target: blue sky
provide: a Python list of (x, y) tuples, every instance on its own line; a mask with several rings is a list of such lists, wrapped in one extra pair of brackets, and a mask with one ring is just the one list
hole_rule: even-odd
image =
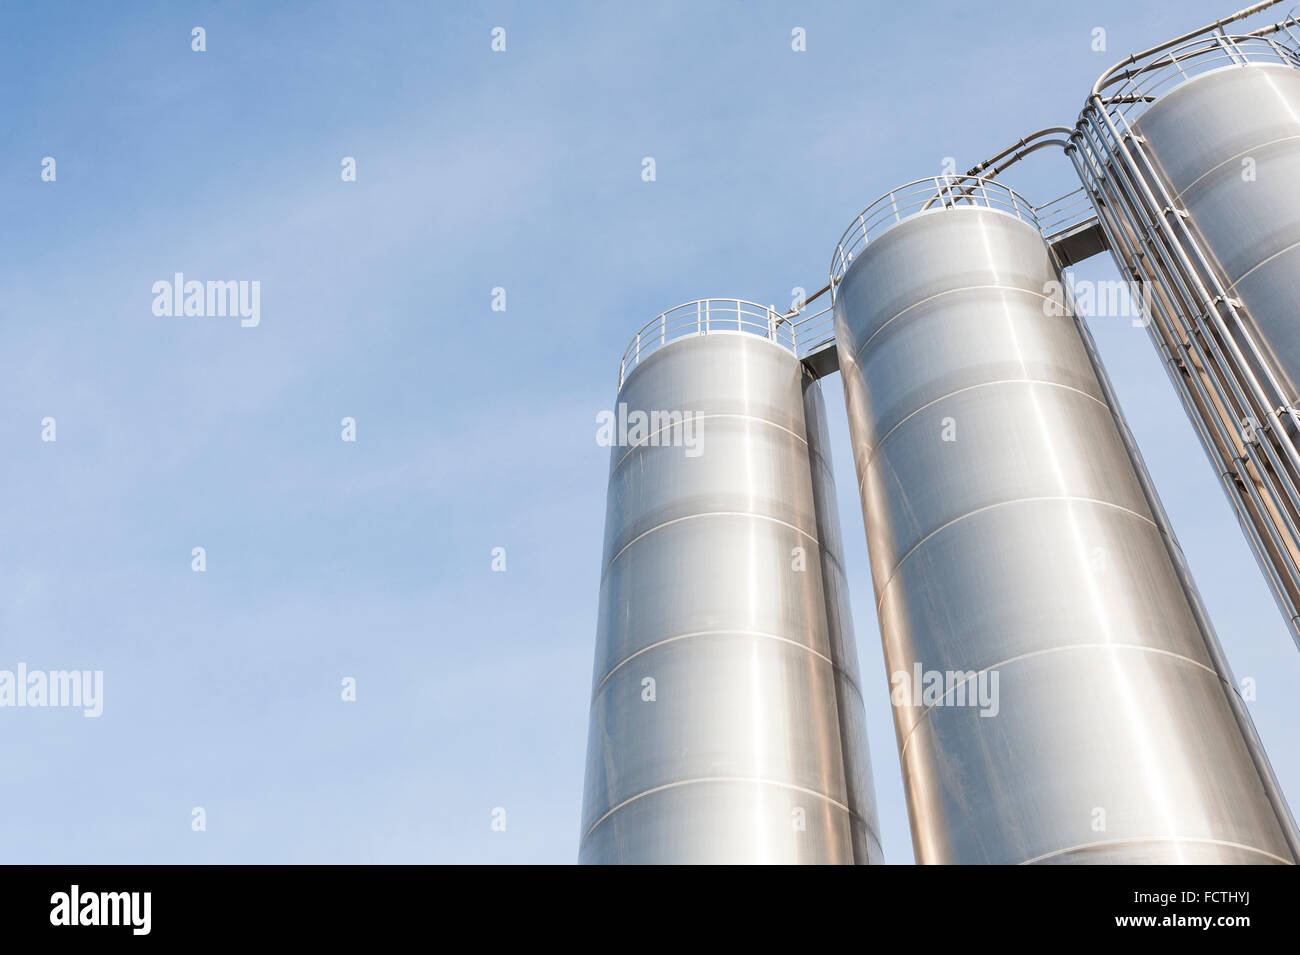
[[(0, 147), (0, 377), (0, 668), (103, 669), (105, 713), (0, 708), (0, 862), (573, 862), (577, 849), (608, 455), (595, 441), (595, 415), (614, 401), (618, 359), (632, 332), (666, 306), (709, 295), (788, 303), (794, 286), (821, 287), (835, 242), (856, 212), (894, 185), (939, 172), (945, 156), (963, 170), (1037, 127), (1072, 123), (1095, 76), (1128, 53), (1231, 11), (1222, 2), (1046, 4), (687, 3), (663, 4), (224, 3), (8, 4), (0, 15), (0, 79), (7, 133)], [(1300, 800), (1300, 658), (1145, 333), (1125, 319), (1097, 319), (1093, 332), (1237, 675), (1258, 681), (1252, 712), (1285, 791)], [(826, 387), (886, 860), (912, 860), (839, 381)], [(173, 276), (261, 282), (261, 322), (153, 316), (151, 286)], [(1045, 153), (1007, 178), (1034, 201), (1074, 188), (1066, 160)], [(1079, 267), (1079, 278), (1116, 278), (1108, 259)], [(507, 572), (491, 572), (491, 549), (506, 547)], [(339, 700), (343, 677), (357, 680), (357, 702)], [(357, 182), (339, 180), (344, 156), (356, 158)], [(657, 181), (641, 181), (641, 157), (656, 158)], [(207, 548), (207, 572), (191, 572), (194, 546)], [(494, 26), (506, 28), (507, 52), (490, 51)], [(40, 441), (44, 417), (57, 419), (57, 442)], [(792, 28), (806, 28), (807, 52), (791, 51)], [(339, 439), (344, 416), (357, 420), (357, 441)], [(191, 51), (192, 27), (205, 28), (207, 52)], [(1107, 29), (1107, 52), (1090, 49), (1096, 26)], [(507, 311), (490, 310), (496, 286), (507, 289)], [(40, 179), (45, 156), (57, 160), (57, 181)], [(202, 806), (208, 829), (191, 831), (191, 810)], [(490, 827), (494, 807), (508, 812), (505, 832)]]

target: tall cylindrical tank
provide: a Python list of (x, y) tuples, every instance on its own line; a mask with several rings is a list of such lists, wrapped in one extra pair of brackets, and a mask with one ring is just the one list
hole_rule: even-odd
[(606, 419), (614, 421), (580, 855), (588, 863), (864, 863), (880, 861), (879, 842), (819, 386), (793, 352), (780, 316), (758, 305), (713, 299), (672, 310), (642, 333), (626, 357), (614, 411)]
[(1261, 34), (1227, 36), (1220, 29), (1171, 47), (1167, 44), (1125, 61), (1100, 78), (1081, 116), (1069, 150), (1093, 202), (1121, 271), (1140, 288), (1153, 336), (1297, 640), (1300, 636), (1300, 389), (1300, 188), (1300, 24), (1293, 19)]
[(1290, 863), (1296, 859), (1296, 832), (1084, 328), (1066, 306), (1059, 274), (1026, 202), (994, 181), (925, 181), (889, 194), (862, 214), (841, 243), (833, 265), (835, 325), (916, 855), (922, 863)]

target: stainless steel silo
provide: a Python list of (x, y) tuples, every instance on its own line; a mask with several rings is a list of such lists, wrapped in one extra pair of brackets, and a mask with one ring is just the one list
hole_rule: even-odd
[(863, 212), (840, 243), (832, 266), (836, 333), (916, 856), (922, 863), (1292, 863), (1298, 854), (1295, 829), (1086, 332), (1071, 311), (1030, 205), (994, 180), (924, 180), (887, 195)]
[(795, 355), (789, 327), (770, 309), (734, 300), (707, 300), (670, 310), (641, 332), (624, 358), (613, 419), (632, 422), (641, 411), (651, 423), (644, 429), (622, 428), (612, 448), (580, 855), (588, 863), (863, 863), (880, 861), (879, 841), (819, 386)]
[(1151, 332), (1296, 637), (1300, 641), (1300, 330), (1300, 78), (1300, 25), (1293, 18), (1245, 35), (1227, 36), (1222, 26), (1270, 4), (1261, 5), (1125, 60), (1099, 78), (1072, 138), (1070, 151), (1123, 273), (1146, 288)]

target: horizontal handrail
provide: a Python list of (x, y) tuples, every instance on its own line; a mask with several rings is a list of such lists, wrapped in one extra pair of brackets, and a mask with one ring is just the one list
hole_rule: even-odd
[(828, 303), (818, 311), (809, 311), (806, 303), (794, 325), (797, 344), (796, 354), (801, 359), (817, 352), (826, 347), (834, 345), (835, 338), (834, 327), (833, 306)]
[(1083, 225), (1095, 222), (1095, 212), (1087, 188), (1081, 187), (1035, 207), (1039, 225), (1044, 235), (1049, 238), (1067, 233)]
[[(1102, 106), (1131, 123), (1164, 94), (1201, 74), (1224, 68), (1264, 63), (1300, 68), (1300, 23), (1294, 12), (1288, 19), (1267, 28), (1269, 34), (1258, 32), (1233, 36), (1220, 32), (1198, 38), (1169, 49), (1163, 49), (1146, 60), (1137, 59), (1131, 67), (1098, 82), (1097, 92), (1084, 110)], [(1285, 33), (1286, 37), (1271, 34)]]
[(735, 298), (709, 298), (684, 303), (662, 312), (639, 330), (627, 347), (620, 362), (619, 381), (620, 389), (629, 372), (648, 355), (674, 341), (687, 337), (719, 332), (738, 332), (758, 335), (796, 353), (795, 325), (773, 307)]
[(983, 207), (1011, 214), (1041, 231), (1035, 207), (1007, 186), (994, 179), (968, 175), (940, 175), (914, 181), (882, 195), (859, 214), (837, 243), (830, 268), (831, 286), (838, 283), (857, 254), (882, 234), (912, 216), (969, 207)]
[[(1105, 71), (1094, 84), (1091, 95), (1096, 98), (1107, 85), (1129, 78), (1135, 72), (1127, 68), (1150, 59), (1157, 54), (1213, 33), (1221, 34), (1225, 26), (1240, 21), (1279, 4), (1282, 0), (1263, 0), (1214, 22), (1188, 32), (1143, 51), (1131, 55)], [(1260, 29), (1249, 35), (1262, 35), (1284, 29), (1283, 24), (1276, 24)]]

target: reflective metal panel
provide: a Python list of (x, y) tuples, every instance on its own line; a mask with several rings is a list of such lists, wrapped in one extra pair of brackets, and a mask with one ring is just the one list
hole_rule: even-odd
[(1197, 862), (1294, 862), (1295, 831), (1141, 463), (1083, 327), (1061, 302), (1061, 283), (1040, 233), (1027, 221), (989, 207), (936, 205), (872, 237), (844, 272), (835, 297), (836, 330), (916, 855), (922, 863)]
[(1300, 404), (1300, 324), (1296, 318), (1300, 294), (1300, 124), (1300, 70), (1278, 65), (1253, 63), (1202, 74), (1162, 96), (1134, 125), (1163, 174), (1176, 202), (1185, 208), (1203, 244), (1219, 266), (1226, 290), (1238, 299), (1259, 341), (1266, 346), (1294, 404)]
[(619, 393), (617, 415), (632, 423), (639, 411), (657, 422), (612, 448), (580, 858), (589, 863), (861, 863), (881, 861), (865, 734), (819, 387), (791, 351), (763, 337), (739, 331), (710, 331), (662, 342), (631, 364)]

